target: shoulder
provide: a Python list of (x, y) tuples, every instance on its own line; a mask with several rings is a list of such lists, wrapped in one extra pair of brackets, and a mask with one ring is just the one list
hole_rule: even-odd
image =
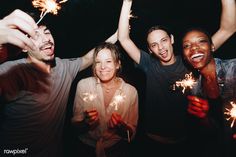
[(14, 66), (16, 65), (25, 64), (26, 63), (26, 59), (21, 59), (17, 60), (9, 61), (3, 63), (0, 65), (0, 69), (1, 71), (8, 70)]
[(85, 86), (86, 87), (87, 86), (88, 88), (88, 85), (93, 84), (97, 83), (96, 82), (96, 78), (94, 77), (89, 77), (82, 79), (78, 82), (78, 86)]
[(133, 93), (137, 93), (137, 89), (132, 85), (128, 83), (126, 83), (122, 78), (118, 78), (121, 79), (123, 83), (123, 87), (127, 90)]

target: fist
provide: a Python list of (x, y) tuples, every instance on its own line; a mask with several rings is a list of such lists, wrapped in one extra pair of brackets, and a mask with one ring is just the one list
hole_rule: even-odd
[(187, 96), (188, 102), (188, 110), (187, 108), (188, 113), (189, 113), (199, 118), (205, 118), (207, 116), (209, 109), (209, 104), (207, 100), (200, 98), (196, 96)]

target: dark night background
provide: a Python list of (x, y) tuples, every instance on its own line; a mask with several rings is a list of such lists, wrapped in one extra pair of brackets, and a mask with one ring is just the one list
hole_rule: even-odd
[[(43, 20), (45, 21), (52, 32), (56, 43), (56, 48), (55, 50), (56, 56), (63, 58), (69, 58), (81, 56), (114, 33), (117, 28), (122, 1), (123, 0), (68, 0), (67, 2), (62, 4), (62, 8), (56, 16), (48, 13)], [(175, 37), (175, 42), (176, 54), (180, 54), (180, 40), (181, 34), (187, 27), (198, 26), (202, 27), (212, 34), (218, 29), (220, 21), (221, 7), (221, 0), (137, 0), (133, 0), (133, 13), (139, 18), (131, 20), (131, 37), (140, 48), (146, 50), (145, 38), (147, 29), (154, 25), (160, 24), (169, 27), (172, 31)], [(138, 89), (140, 97), (140, 123), (142, 123), (142, 114), (144, 94), (144, 83), (145, 79), (142, 73), (136, 69), (135, 69), (132, 61), (120, 47), (122, 54), (122, 60), (123, 70), (122, 77), (128, 82), (134, 85)], [(32, 6), (31, 0), (1, 0), (0, 7), (0, 19), (17, 8), (27, 12), (33, 12), (38, 14), (41, 12)], [(223, 59), (236, 58), (236, 36), (234, 34), (215, 54), (215, 56)], [(72, 86), (72, 92), (68, 107), (68, 115), (66, 127), (66, 133), (70, 132), (69, 122), (72, 111), (73, 99), (76, 84), (78, 80), (91, 74), (90, 67), (88, 69), (80, 73)], [(66, 134), (67, 143), (71, 143), (70, 137)], [(138, 133), (142, 131), (141, 124)]]

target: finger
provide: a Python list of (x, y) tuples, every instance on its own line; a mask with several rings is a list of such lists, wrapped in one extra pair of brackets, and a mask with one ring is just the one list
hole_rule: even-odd
[(188, 109), (190, 109), (197, 112), (201, 112), (202, 110), (202, 108), (192, 105), (190, 105), (189, 104)]
[(190, 105), (193, 106), (200, 108), (200, 109), (205, 111), (206, 113), (209, 109), (209, 107), (208, 103), (203, 103), (195, 102), (191, 102)]
[(26, 36), (26, 35), (21, 32), (17, 30), (8, 30), (12, 32), (10, 33), (8, 33), (10, 34), (6, 36), (7, 43), (9, 43), (19, 47), (23, 49), (27, 49), (27, 48), (29, 49), (30, 47), (30, 50), (36, 50), (36, 46), (31, 39)]
[(21, 19), (33, 27), (33, 29), (37, 29), (38, 27), (34, 19), (29, 15), (21, 10), (17, 9), (15, 10), (9, 15), (4, 18), (5, 19), (10, 19), (12, 18)]
[(206, 113), (202, 112), (198, 112), (189, 108), (188, 109), (188, 113), (200, 118), (202, 118), (206, 117)]
[(209, 102), (206, 100), (196, 96), (188, 95), (187, 97), (189, 101), (199, 102), (200, 103), (206, 104)]
[(9, 16), (5, 18), (4, 17), (4, 21), (5, 25), (13, 29), (18, 29), (25, 33), (29, 35), (33, 38), (35, 38), (35, 29), (37, 29), (37, 24), (35, 27), (35, 23), (30, 21), (30, 22), (25, 19), (27, 18), (23, 17), (13, 16)]

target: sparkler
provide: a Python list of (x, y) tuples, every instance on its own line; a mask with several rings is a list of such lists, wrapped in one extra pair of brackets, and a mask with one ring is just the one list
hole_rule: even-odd
[(139, 16), (135, 16), (132, 12), (131, 10), (130, 13), (128, 17), (129, 17), (130, 20), (132, 18), (137, 19), (138, 17)]
[(87, 103), (92, 103), (92, 107), (94, 108), (94, 106), (92, 102), (93, 102), (93, 100), (98, 96), (95, 94), (89, 93), (85, 92), (87, 93), (83, 93), (83, 97), (84, 95), (83, 100), (83, 101)]
[(56, 1), (58, 0), (33, 0), (32, 3), (35, 8), (39, 8), (40, 12), (41, 10), (40, 18), (36, 24), (38, 24), (44, 17), (47, 13), (51, 13), (55, 15), (59, 12), (57, 11), (61, 9), (61, 8), (60, 4), (65, 2), (68, 0), (62, 0), (57, 3)]
[(178, 81), (177, 80), (173, 86), (173, 90), (175, 90), (175, 87), (181, 87), (183, 88), (182, 93), (184, 93), (187, 88), (188, 88), (192, 89), (195, 84), (197, 83), (196, 81), (192, 76), (192, 72), (188, 74), (185, 74), (185, 78), (182, 80)]
[(114, 106), (115, 106), (114, 110), (117, 111), (118, 109), (119, 104), (124, 101), (124, 99), (126, 96), (121, 93), (121, 94), (115, 96), (113, 102), (109, 105)]
[(230, 108), (226, 108), (226, 112), (224, 112), (224, 114), (229, 116), (230, 117), (225, 120), (231, 120), (232, 118), (231, 126), (230, 124), (231, 128), (232, 128), (236, 119), (236, 105), (232, 100), (230, 103), (232, 107), (229, 109)]

